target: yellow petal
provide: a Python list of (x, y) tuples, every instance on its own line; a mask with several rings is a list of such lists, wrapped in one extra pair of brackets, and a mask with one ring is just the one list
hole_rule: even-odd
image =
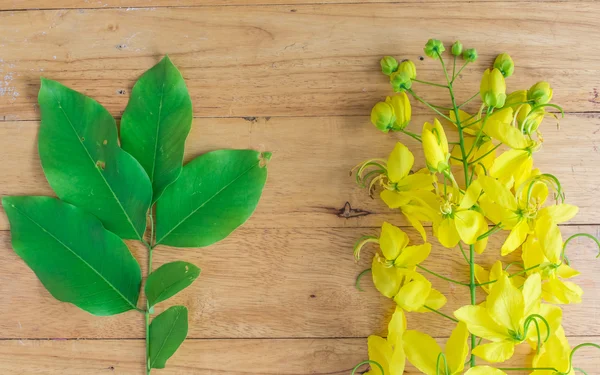
[(571, 220), (578, 212), (578, 207), (573, 205), (563, 203), (551, 206), (546, 207), (541, 210), (538, 215), (540, 216), (547, 215), (551, 217), (557, 225), (558, 224)]
[(471, 368), (464, 373), (464, 375), (507, 375), (504, 371), (494, 368), (490, 366), (476, 366)]
[(416, 265), (424, 261), (429, 255), (431, 251), (431, 243), (425, 243), (421, 245), (409, 246), (403, 249), (401, 253), (396, 260), (395, 263), (396, 267), (412, 268)]
[[(489, 277), (490, 273), (483, 267), (475, 263), (474, 268), (474, 272), (475, 278), (478, 284), (487, 283), (489, 280), (490, 282)], [(489, 285), (491, 285), (492, 284), (487, 284), (481, 286), (483, 290), (487, 293), (489, 293)]]
[(464, 196), (463, 196), (460, 204), (458, 209), (463, 209), (465, 210), (470, 208), (477, 203), (477, 201), (482, 192), (482, 188), (480, 183), (476, 179), (467, 189)]
[(436, 235), (439, 241), (443, 246), (448, 248), (452, 248), (456, 246), (460, 240), (460, 237), (458, 233), (453, 219), (449, 218), (445, 218), (440, 223), (437, 228)]
[[(429, 375), (436, 375), (437, 360), (441, 350), (435, 339), (424, 333), (413, 330), (407, 330), (404, 335), (404, 347), (407, 358), (411, 364), (412, 364), (423, 373)], [(443, 367), (443, 360), (439, 365)]]
[(424, 313), (431, 312), (430, 309), (424, 307), (425, 305), (432, 309), (437, 310), (441, 309), (447, 302), (446, 297), (442, 293), (437, 290), (432, 288), (425, 302), (424, 306), (414, 311)]
[(487, 231), (487, 222), (482, 214), (474, 210), (456, 211), (454, 222), (456, 226), (456, 229), (462, 241), (469, 245), (473, 244), (478, 240), (476, 239)]
[(419, 220), (415, 217), (405, 212), (403, 212), (403, 213), (405, 217), (409, 222), (419, 233), (424, 241), (427, 241), (427, 236), (423, 226)]
[(551, 279), (543, 285), (542, 294), (545, 300), (551, 303), (560, 304), (572, 304), (581, 303), (582, 299), (583, 291), (578, 285), (572, 282), (564, 281), (557, 279)]
[(524, 316), (525, 304), (523, 294), (510, 281), (507, 275), (502, 275), (496, 282), (494, 286), (492, 287), (486, 303), (486, 307), (489, 314), (494, 320), (506, 328), (515, 332), (519, 332), (522, 327), (522, 323)]
[(399, 228), (387, 222), (383, 222), (382, 228), (380, 237), (379, 242), (381, 250), (386, 259), (393, 260), (397, 258), (402, 250), (408, 245), (409, 241), (408, 235), (403, 231)]
[[(522, 249), (522, 257), (524, 264), (524, 268), (527, 269), (546, 262), (546, 259), (543, 252), (541, 248), (540, 242), (532, 236), (529, 236), (523, 244)], [(540, 269), (535, 269), (530, 272), (538, 272)]]
[(579, 275), (581, 273), (564, 263), (561, 263), (556, 272), (557, 272), (557, 276), (562, 277), (560, 278), (566, 279), (574, 277)]
[[(562, 309), (558, 306), (547, 304), (541, 304), (538, 313), (548, 322), (550, 329), (551, 334), (555, 332), (561, 326), (562, 318)], [(537, 342), (537, 332), (534, 325), (532, 325), (527, 333), (527, 339), (532, 347), (536, 348)], [(539, 324), (540, 334), (542, 338), (546, 338), (548, 332), (544, 323)]]
[(511, 124), (513, 117), (513, 112), (511, 108), (507, 108), (493, 113), (488, 119), (485, 125), (484, 129), (487, 134), (514, 149), (523, 149), (527, 147), (529, 143), (524, 134), (518, 129), (512, 126)]
[(414, 280), (402, 286), (394, 298), (394, 301), (405, 310), (410, 312), (418, 310), (424, 305), (431, 290), (431, 283), (426, 280)]
[(398, 142), (390, 155), (388, 159), (387, 168), (388, 178), (393, 182), (397, 182), (408, 175), (414, 163), (414, 157), (410, 150), (406, 146), (399, 142)]
[(563, 248), (563, 242), (561, 233), (559, 228), (550, 216), (543, 216), (537, 220), (536, 219), (535, 234), (539, 240), (542, 251), (547, 259), (554, 264), (559, 264)]
[(483, 189), (491, 200), (497, 203), (504, 208), (515, 211), (517, 208), (517, 203), (516, 199), (506, 186), (502, 184), (497, 180), (491, 177), (485, 176), (480, 176), (478, 179)]
[[(545, 368), (554, 368), (564, 373), (566, 373), (569, 368), (569, 358), (571, 349), (565, 336), (563, 328), (559, 327), (550, 337), (546, 343), (541, 348), (540, 352), (533, 359), (532, 364), (534, 367)], [(535, 375), (550, 375), (549, 371), (538, 370), (530, 374)], [(569, 375), (574, 375), (574, 372), (570, 372)]]
[(422, 134), (422, 143), (425, 156), (427, 164), (432, 170), (440, 171), (441, 167), (446, 161), (446, 156), (441, 146), (440, 146), (438, 137), (430, 130), (424, 128)]
[(474, 244), (474, 249), (477, 254), (482, 254), (485, 249), (486, 249), (488, 242), (489, 237), (486, 237), (478, 241)]
[(475, 347), (473, 351), (472, 350), (473, 354), (487, 361), (492, 363), (496, 363), (503, 362), (509, 359), (513, 356), (514, 352), (515, 343), (511, 340), (504, 340), (500, 342), (495, 342), (489, 343)]
[(434, 187), (433, 183), (435, 178), (430, 174), (420, 174), (417, 173), (406, 176), (397, 182), (397, 189), (401, 191), (418, 190), (422, 189), (427, 190), (432, 190)]
[(508, 334), (507, 330), (494, 321), (489, 314), (486, 308), (482, 306), (477, 306), (466, 305), (454, 312), (455, 317), (459, 320), (466, 323), (469, 332), (478, 336), (495, 342), (504, 340), (504, 339), (508, 338)]
[(452, 374), (458, 374), (462, 372), (469, 350), (467, 339), (469, 335), (466, 324), (463, 322), (459, 322), (452, 332), (450, 337), (446, 343), (445, 352), (449, 368)]
[(401, 344), (403, 335), (406, 329), (406, 318), (404, 312), (401, 308), (397, 306), (388, 325), (388, 335), (387, 339), (389, 343), (395, 347)]
[(369, 359), (378, 363), (383, 367), (384, 373), (385, 374), (381, 374), (379, 367), (373, 365), (370, 372), (374, 375), (386, 375), (389, 373), (388, 366), (389, 361), (392, 356), (393, 352), (391, 346), (385, 339), (374, 335), (368, 336), (368, 351)]
[(377, 290), (385, 296), (392, 299), (399, 291), (402, 276), (399, 270), (394, 267), (385, 267), (378, 259), (378, 257), (374, 257), (372, 263), (372, 276), (374, 284)]
[(491, 200), (489, 194), (485, 194), (480, 197), (479, 202), (479, 206), (483, 211), (485, 216), (491, 221), (495, 224), (502, 223), (503, 229), (512, 229), (512, 226), (517, 223), (518, 219), (515, 213), (507, 209), (496, 203)]
[(509, 235), (502, 246), (501, 251), (501, 255), (504, 256), (508, 255), (524, 243), (530, 230), (527, 220), (521, 220), (511, 231)]
[(389, 367), (389, 375), (403, 375), (405, 367), (406, 360), (406, 356), (403, 347), (399, 349), (395, 350), (390, 360)]
[(541, 282), (541, 278), (539, 273), (534, 273), (528, 277), (523, 285), (522, 293), (524, 302), (524, 316), (526, 317), (538, 311), (540, 305), (541, 299), (542, 287)]
[(388, 205), (388, 207), (393, 209), (402, 207), (402, 206), (406, 205), (411, 201), (412, 197), (405, 192), (398, 192), (387, 190), (383, 190), (380, 194), (381, 199)]
[(506, 151), (497, 157), (489, 171), (491, 176), (499, 179), (505, 181), (512, 177), (518, 176), (521, 181), (522, 177), (521, 174), (531, 169), (532, 163), (529, 161), (531, 157), (528, 151), (515, 149)]

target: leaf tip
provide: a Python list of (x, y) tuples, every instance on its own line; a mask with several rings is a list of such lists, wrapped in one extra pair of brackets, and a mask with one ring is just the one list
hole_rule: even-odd
[(272, 156), (272, 152), (262, 152), (259, 156), (260, 162), (260, 166), (261, 168), (266, 167)]

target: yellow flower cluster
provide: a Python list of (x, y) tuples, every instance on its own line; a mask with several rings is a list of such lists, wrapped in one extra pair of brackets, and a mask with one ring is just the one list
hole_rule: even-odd
[[(387, 56), (381, 60), (382, 72), (387, 75), (396, 94), (375, 105), (371, 113), (371, 122), (384, 133), (398, 132), (421, 144), (426, 168), (414, 170), (415, 156), (404, 143), (398, 142), (387, 159), (372, 159), (360, 164), (356, 176), (358, 183), (375, 193), (392, 209), (399, 209), (409, 224), (417, 230), (423, 243), (411, 245), (407, 233), (388, 222), (383, 223), (379, 237), (365, 236), (356, 244), (354, 255), (358, 262), (361, 250), (368, 243), (379, 244), (370, 268), (375, 289), (395, 302), (396, 308), (389, 325), (387, 339), (372, 335), (368, 340), (369, 360), (358, 365), (370, 364), (369, 374), (398, 375), (403, 374), (406, 360), (423, 373), (431, 375), (467, 374), (472, 375), (495, 375), (508, 373), (513, 370), (527, 370), (535, 375), (574, 374), (573, 353), (581, 346), (600, 347), (589, 342), (571, 349), (562, 326), (562, 311), (559, 305), (581, 302), (583, 290), (569, 279), (579, 274), (568, 261), (565, 250), (570, 240), (580, 236), (590, 237), (600, 246), (598, 239), (584, 233), (576, 234), (563, 241), (559, 225), (571, 219), (579, 212), (577, 207), (566, 203), (560, 180), (535, 168), (533, 155), (542, 147), (541, 123), (547, 117), (559, 118), (551, 109), (562, 113), (560, 107), (550, 103), (553, 92), (548, 82), (539, 82), (527, 89), (506, 93), (506, 79), (514, 73), (514, 62), (507, 53), (499, 54), (491, 67), (483, 72), (478, 93), (459, 105), (453, 92), (455, 81), (466, 66), (478, 58), (475, 49), (464, 49), (459, 41), (451, 46), (452, 69), (445, 66), (443, 42), (431, 39), (424, 48), (426, 55), (440, 62), (446, 79), (444, 84), (418, 80), (414, 63)], [(407, 330), (405, 316), (407, 312), (435, 313), (452, 322), (455, 327), (443, 350), (433, 338), (422, 332)], [(458, 281), (424, 267), (422, 263), (434, 252), (458, 248), (466, 261), (470, 277), (469, 281)], [(470, 303), (448, 313), (441, 311), (448, 299), (433, 287), (425, 274), (463, 287), (470, 296)], [(529, 344), (535, 352), (532, 361), (524, 367), (495, 367), (477, 364), (477, 357), (495, 365), (512, 358), (516, 345)], [(433, 121), (423, 123), (420, 134), (406, 130), (412, 117), (410, 97), (430, 108), (436, 115)], [(415, 93), (416, 84), (442, 87), (449, 93), (450, 105), (445, 107), (427, 102)], [(485, 251), (504, 257), (516, 251), (521, 260), (505, 265), (498, 259), (489, 270), (478, 264), (475, 257)], [(425, 225), (432, 227), (434, 236), (441, 247), (428, 242)], [(482, 104), (469, 113), (463, 109), (479, 97)], [(488, 245), (489, 238), (497, 234), (504, 237), (500, 245)], [(477, 288), (485, 292), (485, 300), (477, 301)], [(457, 72), (457, 59), (461, 55), (464, 63)], [(521, 270), (509, 272), (509, 266), (519, 265)]]

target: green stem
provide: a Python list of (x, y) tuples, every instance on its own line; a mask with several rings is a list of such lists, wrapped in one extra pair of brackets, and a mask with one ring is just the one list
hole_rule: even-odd
[(423, 307), (435, 313), (448, 319), (457, 323), (459, 322), (458, 320), (436, 309), (430, 307), (426, 305)]
[(467, 100), (458, 106), (458, 108), (462, 108), (462, 107), (470, 102), (478, 96), (480, 95), (480, 93), (479, 91)]
[(507, 371), (521, 371), (540, 370), (553, 371), (557, 373), (561, 373), (558, 370), (552, 367), (522, 367), (520, 368), (498, 368), (498, 370)]
[[(471, 305), (476, 305), (476, 289), (474, 267), (474, 245), (470, 245), (470, 256), (469, 260), (470, 276), (470, 282), (469, 286), (470, 288)], [(473, 354), (473, 349), (477, 346), (476, 337), (474, 334), (471, 334), (471, 349), (470, 366), (472, 367), (476, 366), (475, 357)]]
[[(155, 246), (155, 233), (154, 222), (152, 214), (152, 206), (149, 212), (149, 217), (151, 225), (150, 232), (150, 242), (142, 241), (146, 247), (148, 251), (148, 277), (152, 272), (152, 268), (153, 250)], [(146, 337), (146, 374), (148, 375), (151, 373), (150, 358), (150, 329), (149, 331), (151, 309), (149, 304), (146, 299), (145, 323)]]
[(432, 275), (444, 280), (458, 285), (469, 286), (469, 284), (460, 282), (441, 275), (424, 267), (420, 265), (416, 265), (418, 268)]
[[(586, 233), (578, 233), (569, 237), (564, 243), (562, 253), (562, 257), (564, 257), (566, 249), (567, 246), (570, 241), (578, 237), (585, 237), (593, 240), (600, 249), (600, 241), (594, 236), (590, 234)], [(596, 257), (596, 258), (600, 258), (600, 251), (599, 253)]]
[(459, 76), (463, 69), (468, 65), (468, 61), (466, 61), (456, 74), (455, 74), (450, 83), (450, 84), (454, 83), (455, 79)]
[(407, 92), (411, 94), (416, 100), (424, 104), (443, 118), (452, 123), (454, 123), (454, 121), (447, 116), (442, 113), (430, 104), (415, 94), (415, 92), (411, 89), (407, 90)]
[(439, 84), (426, 81), (424, 81), (416, 79), (412, 79), (413, 82), (417, 82), (423, 84), (434, 86), (438, 87), (447, 88), (447, 87), (448, 86)]
[(419, 142), (422, 142), (421, 137), (419, 135), (403, 129), (402, 129), (399, 131), (411, 137)]

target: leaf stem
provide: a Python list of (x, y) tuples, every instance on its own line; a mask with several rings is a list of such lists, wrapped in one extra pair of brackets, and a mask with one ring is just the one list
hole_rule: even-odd
[(441, 275), (424, 267), (420, 265), (416, 265), (418, 268), (432, 275), (444, 280), (458, 285), (469, 286), (469, 284), (460, 282)]
[[(148, 251), (148, 277), (152, 272), (153, 250), (156, 246), (155, 241), (155, 228), (152, 211), (153, 207), (151, 207), (148, 214), (150, 222), (150, 242), (142, 240)], [(150, 357), (150, 321), (151, 307), (148, 302), (147, 297), (146, 300), (145, 320), (146, 342), (146, 375), (149, 375), (151, 372)]]
[(457, 323), (459, 322), (458, 320), (438, 310), (433, 308), (426, 305), (424, 305), (424, 308), (433, 312), (448, 319)]

